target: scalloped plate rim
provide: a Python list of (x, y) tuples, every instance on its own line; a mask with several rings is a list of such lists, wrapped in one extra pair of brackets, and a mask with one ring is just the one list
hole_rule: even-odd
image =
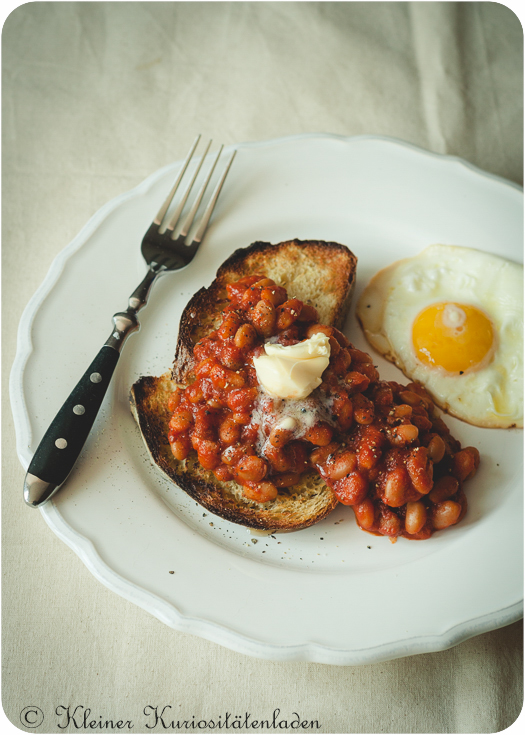
[[(74, 551), (95, 578), (108, 588), (148, 612), (173, 629), (190, 633), (243, 654), (276, 661), (304, 661), (342, 665), (357, 665), (382, 662), (411, 655), (446, 650), (474, 636), (503, 627), (523, 617), (523, 600), (497, 612), (475, 617), (451, 627), (438, 635), (413, 637), (365, 649), (332, 648), (310, 641), (290, 646), (260, 642), (219, 624), (181, 614), (175, 606), (120, 575), (101, 559), (91, 541), (70, 526), (50, 501), (39, 510), (52, 531)], [(32, 438), (22, 387), (25, 367), (33, 349), (31, 334), (34, 319), (41, 305), (58, 280), (67, 262), (86, 242), (108, 215), (127, 200), (145, 193), (158, 179), (180, 162), (174, 162), (154, 172), (132, 189), (122, 193), (105, 204), (90, 218), (75, 237), (53, 260), (44, 279), (24, 309), (18, 328), (16, 353), (10, 374), (9, 391), (15, 429), (17, 454), (25, 471), (28, 467), (32, 454), (29, 448)], [(376, 135), (347, 136), (323, 133), (306, 133), (259, 141), (234, 144), (225, 147), (226, 152), (238, 148), (267, 146), (303, 139), (333, 139), (349, 144), (365, 140), (385, 142), (440, 161), (460, 165), (473, 174), (504, 185), (517, 192), (523, 192), (523, 187), (498, 175), (487, 172), (458, 156), (436, 153), (395, 137)]]

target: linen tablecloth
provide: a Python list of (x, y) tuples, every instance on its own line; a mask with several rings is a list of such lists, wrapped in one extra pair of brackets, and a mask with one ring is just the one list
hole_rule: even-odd
[[(349, 733), (488, 733), (502, 730), (514, 723), (522, 706), (522, 630), (520, 622), (471, 639), (447, 651), (357, 667), (263, 661), (242, 655), (190, 635), (176, 632), (98, 583), (75, 554), (52, 534), (39, 513), (24, 506), (21, 492), (24, 473), (17, 458), (8, 395), (8, 381), (20, 315), (56, 256), (104, 203), (134, 186), (156, 169), (184, 157), (188, 141), (200, 130), (227, 144), (312, 132), (389, 135), (435, 152), (457, 155), (487, 171), (522, 184), (523, 33), (517, 16), (505, 5), (490, 2), (448, 3), (245, 3), (114, 3), (36, 2), (15, 8), (3, 28), (3, 689), (3, 708), (13, 731), (76, 732), (92, 719), (121, 722), (123, 731), (147, 732), (144, 707), (171, 705), (178, 718), (198, 720), (249, 714), (256, 719), (271, 719), (276, 708), (291, 721), (293, 712), (320, 725), (316, 732)], [(22, 716), (27, 707), (39, 707), (44, 721), (31, 729), (34, 714)], [(65, 706), (77, 707), (77, 721), (63, 727)]]

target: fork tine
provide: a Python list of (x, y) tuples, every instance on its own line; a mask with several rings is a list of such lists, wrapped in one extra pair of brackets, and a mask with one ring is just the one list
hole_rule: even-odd
[(186, 237), (190, 229), (200, 204), (221, 154), (224, 146), (221, 145), (213, 163), (203, 184), (194, 202), (192, 207), (185, 220), (180, 233), (179, 237)]
[(192, 244), (199, 244), (203, 237), (217, 201), (223, 185), (232, 164), (237, 151), (234, 150), (226, 167), (221, 178), (218, 183), (209, 202), (201, 220), (198, 228), (193, 239)]
[(179, 185), (190, 161), (200, 140), (201, 136), (199, 133), (196, 138), (185, 160), (177, 178), (168, 196), (153, 221), (154, 224), (160, 226), (164, 218)]
[(185, 204), (197, 177), (203, 164), (212, 143), (212, 140), (210, 140), (193, 175), (193, 176), (186, 189), (166, 229), (167, 230), (174, 230), (175, 227), (179, 219)]

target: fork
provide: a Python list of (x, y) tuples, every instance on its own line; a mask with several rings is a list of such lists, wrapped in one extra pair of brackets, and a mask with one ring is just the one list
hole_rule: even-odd
[(173, 214), (168, 217), (168, 211), (200, 140), (200, 134), (195, 140), (167, 197), (142, 240), (141, 251), (148, 267), (145, 277), (129, 297), (127, 310), (113, 314), (113, 328), (110, 336), (56, 415), (41, 441), (30, 463), (24, 482), (24, 500), (30, 507), (39, 507), (49, 500), (68, 477), (90, 433), (115, 369), (127, 337), (139, 328), (137, 313), (146, 305), (149, 293), (154, 283), (161, 274), (183, 268), (192, 261), (201, 243), (223, 185), (236, 153), (235, 149), (228, 161), (202, 216), (191, 242), (186, 244), (189, 232), (223, 149), (222, 144), (210, 167), (206, 177), (182, 224), (179, 234), (176, 237), (176, 229), (189, 196), (212, 143), (211, 139)]

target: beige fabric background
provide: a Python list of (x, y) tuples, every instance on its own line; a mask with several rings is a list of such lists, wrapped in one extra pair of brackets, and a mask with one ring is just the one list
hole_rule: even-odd
[(522, 183), (522, 29), (513, 11), (498, 3), (51, 3), (39, 2), (20, 6), (8, 17), (3, 30), (3, 592), (3, 706), (9, 720), (22, 731), (18, 713), (28, 705), (38, 705), (47, 716), (36, 732), (59, 732), (54, 709), (61, 705), (90, 707), (94, 716), (135, 721), (134, 733), (144, 731), (144, 706), (170, 704), (181, 717), (216, 718), (226, 712), (268, 719), (275, 708), (319, 721), (323, 733), (488, 733), (503, 730), (516, 720), (522, 706), (522, 649), (521, 622), (470, 640), (451, 650), (356, 668), (300, 663), (276, 663), (252, 659), (189, 635), (177, 633), (96, 582), (72, 551), (54, 536), (39, 514), (22, 505), (23, 471), (16, 457), (7, 386), (21, 313), (55, 258), (99, 207), (167, 163), (182, 158), (196, 131), (227, 144), (307, 132), (390, 134), (436, 152), (456, 154), (486, 170)]

